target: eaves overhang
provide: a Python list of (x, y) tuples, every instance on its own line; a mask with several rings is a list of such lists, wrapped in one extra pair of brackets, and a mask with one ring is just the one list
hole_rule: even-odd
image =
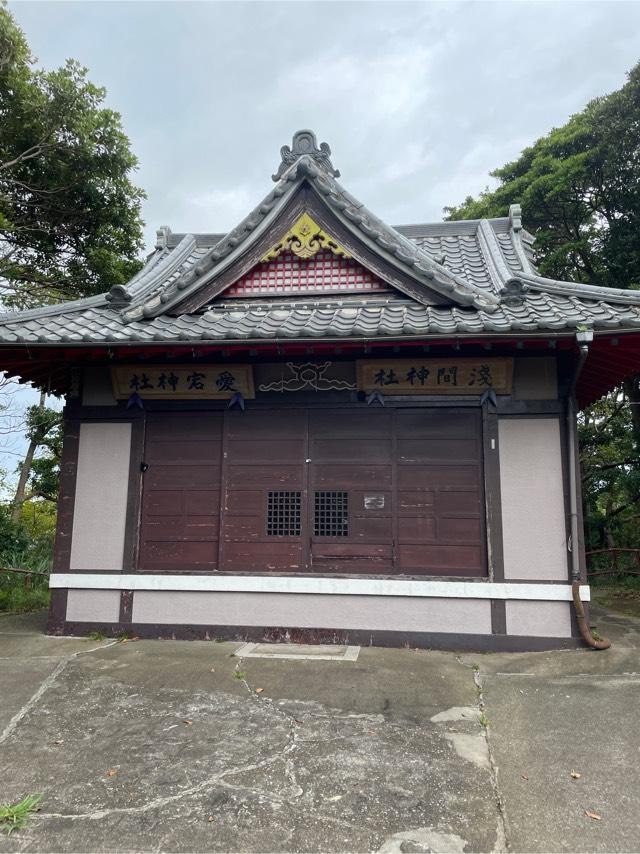
[[(300, 338), (296, 339), (275, 337), (268, 339), (258, 337), (233, 340), (225, 338), (167, 342), (106, 340), (99, 342), (67, 341), (53, 346), (49, 343), (0, 343), (0, 370), (22, 382), (30, 382), (53, 393), (62, 394), (68, 392), (73, 368), (93, 364), (107, 365), (133, 359), (137, 362), (161, 359), (197, 360), (228, 359), (242, 353), (242, 359), (265, 358), (307, 357), (314, 354), (340, 358), (361, 357), (378, 352), (469, 352), (496, 352), (517, 355), (549, 355), (562, 352), (577, 352), (575, 330), (524, 332), (509, 332), (480, 335), (476, 333), (437, 333), (401, 336)], [(640, 330), (636, 328), (596, 331), (576, 391), (579, 406), (583, 407), (593, 402), (640, 369)]]

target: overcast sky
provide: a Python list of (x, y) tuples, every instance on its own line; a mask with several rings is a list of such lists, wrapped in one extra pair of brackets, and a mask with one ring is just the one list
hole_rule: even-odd
[(517, 156), (521, 149), (580, 109), (589, 99), (621, 87), (626, 73), (640, 58), (640, 3), (634, 2), (296, 2), (13, 2), (9, 5), (41, 66), (50, 69), (73, 57), (89, 68), (92, 82), (107, 87), (107, 105), (119, 112), (140, 166), (136, 179), (149, 195), (143, 209), (147, 250), (152, 249), (156, 227), (167, 224), (175, 231), (223, 231), (231, 229), (269, 190), (281, 148), (298, 128), (310, 128), (330, 144), (342, 184), (386, 221), (396, 224), (441, 219), (443, 208), (481, 190), (489, 183), (488, 172)]

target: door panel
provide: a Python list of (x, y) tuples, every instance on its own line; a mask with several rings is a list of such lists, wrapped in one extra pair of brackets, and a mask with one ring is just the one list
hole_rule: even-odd
[[(375, 465), (364, 462), (358, 465), (352, 463), (339, 465), (323, 463), (320, 455), (316, 452), (315, 456), (311, 458), (313, 462), (313, 484), (319, 489), (329, 490), (334, 489), (357, 489), (368, 488), (379, 489), (390, 488), (392, 481), (392, 469), (391, 462), (387, 465)], [(314, 454), (314, 448), (310, 452)]]
[(433, 546), (422, 544), (407, 544), (401, 543), (399, 547), (399, 562), (402, 567), (402, 571), (409, 573), (416, 572), (433, 575), (476, 576), (482, 574), (480, 570), (482, 563), (482, 550), (478, 547), (451, 545), (447, 546), (443, 545)]
[[(384, 410), (332, 411), (313, 411), (309, 412), (309, 465), (310, 569), (319, 572), (369, 573), (391, 573), (394, 568), (393, 412)], [(339, 535), (331, 534), (336, 528), (335, 516), (345, 515)], [(339, 505), (341, 500), (347, 503), (346, 512)]]
[(227, 412), (225, 416), (225, 443), (223, 473), (223, 503), (220, 569), (228, 571), (289, 572), (305, 571), (307, 559), (305, 513), (305, 467), (307, 436), (307, 414), (305, 410), (274, 410), (270, 411)]
[(139, 558), (139, 569), (151, 571), (214, 570), (218, 567), (222, 433), (222, 415), (216, 413), (171, 415), (151, 413), (147, 417), (144, 460), (149, 466), (143, 480)]
[(398, 515), (398, 564), (402, 572), (421, 574), (472, 576), (483, 576), (486, 570), (481, 418), (479, 410), (442, 409), (438, 410), (398, 410), (396, 428), (399, 455), (397, 463)]
[(314, 542), (312, 548), (312, 569), (319, 573), (359, 573), (368, 574), (378, 573), (389, 574), (393, 561), (393, 552), (391, 544), (335, 544), (323, 542)]

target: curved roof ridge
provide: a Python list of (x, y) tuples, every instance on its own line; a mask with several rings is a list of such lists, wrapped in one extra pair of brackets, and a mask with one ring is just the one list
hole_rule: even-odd
[(174, 271), (186, 260), (196, 247), (196, 240), (194, 234), (186, 233), (176, 248), (169, 250), (164, 250), (165, 254), (161, 261), (144, 271), (144, 275), (127, 283), (124, 287), (131, 296), (134, 303), (138, 302), (140, 298), (145, 296), (154, 286), (158, 284), (161, 277)]
[(109, 307), (106, 301), (106, 294), (100, 294), (60, 303), (52, 304), (33, 309), (12, 311), (0, 313), (0, 324), (8, 323), (25, 320), (35, 319), (71, 313), (93, 307), (100, 306)]
[(206, 253), (193, 268), (181, 275), (160, 294), (156, 294), (146, 302), (137, 303), (124, 311), (123, 316), (128, 322), (147, 317), (154, 317), (181, 301), (187, 296), (199, 290), (207, 280), (214, 268), (225, 269), (244, 247), (247, 237), (257, 230), (262, 231), (273, 217), (277, 202), (290, 197), (296, 189), (288, 177), (284, 177), (249, 214)]
[(478, 243), (493, 282), (498, 293), (503, 289), (505, 283), (513, 276), (507, 264), (492, 227), (486, 219), (479, 220), (477, 233), (478, 237)]
[(640, 305), (640, 291), (591, 285), (583, 283), (569, 282), (544, 277), (537, 274), (523, 273), (520, 277), (527, 286), (536, 290), (564, 296), (574, 296), (584, 299), (601, 300), (607, 302), (619, 303), (631, 305)]
[[(375, 244), (391, 257), (395, 265), (399, 261), (416, 278), (421, 279), (426, 286), (436, 290), (444, 290), (444, 294), (489, 311), (497, 304), (497, 299), (465, 278), (452, 272), (423, 249), (403, 234), (385, 223), (351, 195), (334, 179), (326, 174), (321, 174), (312, 166), (306, 168), (315, 191), (324, 196), (337, 213), (338, 218), (346, 224), (354, 226), (368, 238), (366, 242)], [(298, 165), (304, 165), (302, 159)]]

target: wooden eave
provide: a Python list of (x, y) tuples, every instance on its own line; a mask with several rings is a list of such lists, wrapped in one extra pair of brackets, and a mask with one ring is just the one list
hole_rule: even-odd
[[(553, 355), (560, 352), (577, 356), (578, 349), (573, 335), (517, 336), (512, 333), (504, 336), (463, 336), (398, 340), (378, 339), (367, 342), (325, 340), (214, 342), (200, 345), (133, 342), (106, 346), (66, 345), (58, 347), (47, 345), (0, 345), (0, 363), (7, 376), (60, 395), (69, 392), (72, 369), (87, 366), (107, 366), (124, 362), (181, 361), (275, 361), (287, 358), (309, 359), (314, 357), (342, 359), (354, 359), (376, 354), (395, 355), (400, 352), (436, 355), (454, 352), (460, 355), (490, 353), (494, 355)], [(612, 334), (598, 334), (592, 343), (577, 386), (577, 399), (581, 407), (591, 404), (640, 369), (640, 333)]]

